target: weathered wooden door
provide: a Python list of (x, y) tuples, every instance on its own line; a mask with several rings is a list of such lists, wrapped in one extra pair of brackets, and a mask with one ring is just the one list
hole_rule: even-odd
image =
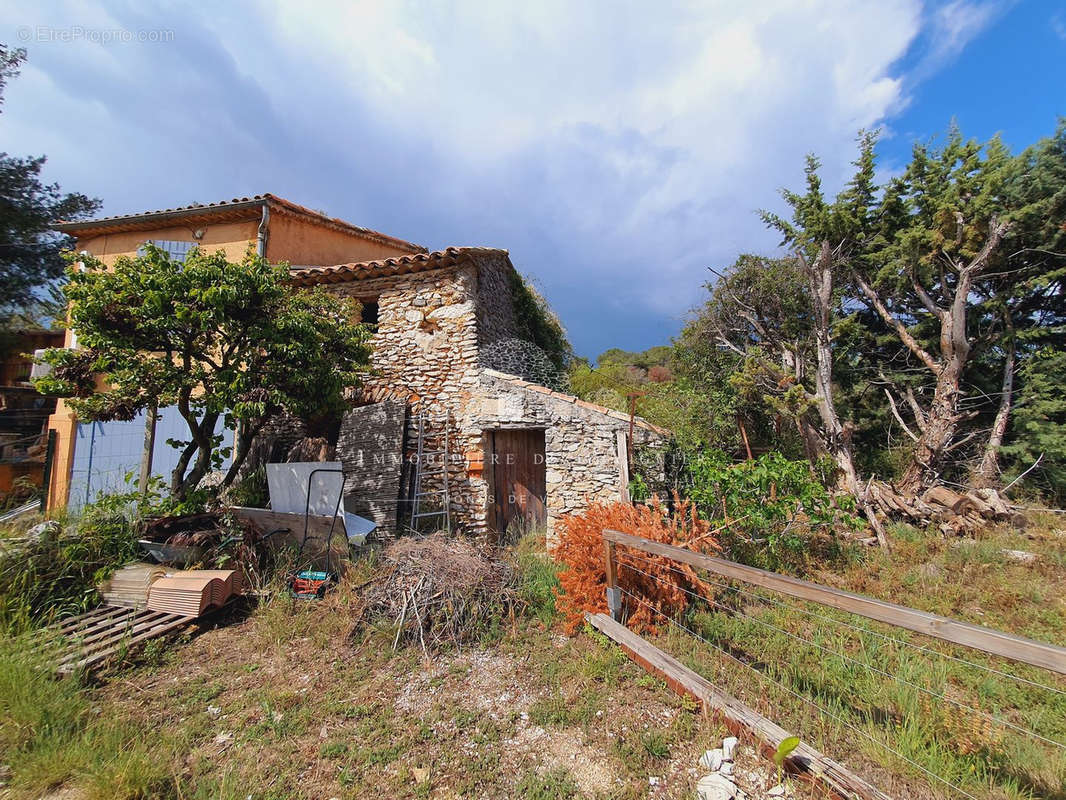
[(546, 522), (545, 438), (544, 430), (499, 430), (492, 433), (492, 467), (494, 478), (494, 526), (501, 543), (536, 527), (543, 527)]

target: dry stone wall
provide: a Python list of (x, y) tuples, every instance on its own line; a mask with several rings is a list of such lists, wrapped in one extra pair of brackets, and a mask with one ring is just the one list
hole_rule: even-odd
[[(549, 545), (556, 539), (558, 518), (562, 515), (582, 511), (592, 502), (617, 502), (627, 495), (626, 441), (629, 420), (594, 409), (572, 397), (559, 395), (546, 389), (491, 370), (482, 370), (482, 389), (472, 423), (479, 429), (537, 427), (544, 429)], [(662, 435), (639, 425), (633, 431), (637, 446), (658, 447), (665, 443)]]
[[(436, 421), (447, 415), (451, 420), (448, 472), (453, 524), (472, 534), (487, 534), (491, 471), (478, 463), (484, 450), (484, 431), (501, 428), (541, 428), (545, 429), (548, 526), (551, 539), (560, 515), (585, 509), (590, 502), (619, 500), (626, 492), (625, 443), (629, 419), (485, 368), (482, 353), (516, 334), (509, 270), (513, 269), (505, 253), (492, 251), (473, 255), (464, 264), (414, 273), (328, 285), (329, 292), (378, 303), (378, 328), (374, 340), (373, 365), (377, 374), (368, 381), (370, 391), (407, 400), (414, 414), (421, 410)], [(637, 444), (661, 442), (661, 435), (637, 426)], [(413, 445), (409, 436), (405, 456), (410, 458)], [(357, 440), (356, 431), (341, 436)]]

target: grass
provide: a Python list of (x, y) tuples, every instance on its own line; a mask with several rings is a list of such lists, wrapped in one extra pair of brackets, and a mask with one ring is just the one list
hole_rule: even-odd
[(532, 770), (526, 771), (518, 782), (515, 788), (516, 795), (531, 800), (565, 800), (574, 797), (578, 794), (579, 788), (568, 771), (564, 769), (554, 769), (544, 774), (540, 774)]
[[(418, 646), (392, 652), (392, 624), (356, 625), (358, 598), (351, 588), (372, 574), (373, 563), (358, 564), (350, 582), (317, 603), (296, 603), (281, 594), (246, 618), (186, 640), (154, 645), (98, 682), (53, 678), (32, 658), (25, 638), (0, 638), (0, 759), (11, 800), (71, 791), (71, 798), (239, 798), (492, 796), (646, 798), (651, 775), (661, 777), (657, 798), (692, 797), (695, 776), (689, 772), (702, 750), (718, 746), (725, 730), (634, 664), (606, 638), (590, 630), (569, 641), (553, 632), (555, 567), (526, 541), (516, 549), (526, 613), (486, 645), (424, 659)], [(899, 682), (898, 677), (1034, 729), (1051, 738), (1066, 741), (1066, 695), (1055, 695), (864, 633), (749, 596), (723, 594), (718, 599), (736, 613), (699, 609), (686, 622), (764, 674), (819, 703), (853, 728), (812, 712), (804, 703), (689, 636), (666, 630), (660, 645), (771, 718), (855, 769), (894, 797), (952, 797), (907, 760), (959, 784), (973, 796), (1009, 800), (1066, 798), (1066, 766), (1041, 747)], [(893, 553), (873, 551), (841, 571), (812, 576), (814, 580), (1053, 642), (1066, 641), (1064, 540), (1050, 531), (990, 531), (968, 546), (902, 527), (893, 531)], [(1025, 549), (1040, 556), (1032, 565), (1002, 559), (1002, 549)], [(889, 632), (875, 625), (818, 607), (818, 614)], [(1009, 667), (1030, 680), (1051, 681), (1041, 670)], [(951, 649), (974, 662), (1004, 667), (1004, 663)], [(874, 665), (888, 676), (858, 666), (849, 659)], [(888, 756), (881, 743), (899, 751), (904, 758)], [(892, 637), (920, 640), (893, 629)], [(826, 649), (798, 642), (798, 635)]]
[[(1066, 693), (1055, 693), (946, 658), (940, 652), (1066, 691), (1066, 681), (1050, 673), (952, 646), (818, 606), (804, 604), (741, 586), (747, 593), (720, 591), (717, 604), (693, 611), (684, 624), (753, 668), (748, 670), (692, 636), (672, 627), (662, 637), (664, 647), (768, 716), (860, 771), (881, 777), (882, 789), (916, 798), (957, 796), (923, 769), (978, 797), (1005, 798), (1066, 798), (1066, 758), (1062, 749), (1046, 746), (994, 720), (1003, 719), (1054, 741), (1066, 742)], [(1060, 556), (1066, 543), (1058, 534), (1029, 530), (1024, 538), (1009, 530), (986, 531), (975, 542), (951, 541), (915, 529), (895, 528), (891, 555), (876, 551), (841, 573), (816, 575), (815, 580), (922, 609), (1056, 643), (1066, 641), (1066, 606), (1061, 595), (1066, 576)], [(1039, 559), (1033, 565), (1016, 564), (1002, 555), (1008, 548), (1034, 551)], [(817, 713), (789, 691), (802, 695), (829, 713)], [(908, 642), (934, 652), (921, 652)], [(803, 608), (821, 616), (800, 613)]]
[[(639, 740), (644, 730), (666, 731), (663, 720), (695, 714), (663, 686), (645, 681), (643, 672), (600, 636), (566, 640), (546, 629), (533, 609), (492, 646), (441, 654), (426, 662), (417, 646), (392, 653), (390, 626), (355, 627), (351, 618), (356, 599), (350, 588), (363, 574), (357, 570), (352, 581), (319, 603), (293, 603), (283, 596), (261, 606), (248, 618), (147, 653), (90, 684), (75, 677), (56, 681), (29, 656), (24, 639), (7, 638), (0, 649), (0, 750), (6, 774), (5, 798), (19, 800), (62, 791), (64, 798), (255, 798), (488, 796), (637, 798), (646, 794), (649, 769), (661, 770), (667, 762), (641, 749), (638, 764), (626, 764), (613, 754), (612, 743), (624, 727)], [(691, 765), (698, 756), (697, 726), (687, 723), (676, 728), (687, 735), (669, 743), (671, 755)], [(686, 773), (667, 797), (688, 796), (691, 780)], [(667, 733), (646, 738), (653, 753), (661, 752)]]
[(553, 623), (556, 613), (556, 593), (559, 587), (558, 573), (559, 567), (547, 554), (544, 533), (526, 535), (519, 540), (514, 554), (519, 576), (519, 594), (526, 607), (526, 613), (546, 627)]
[(8, 789), (14, 796), (34, 794), (61, 785), (77, 775), (85, 798), (135, 798), (160, 795), (171, 781), (167, 760), (159, 760), (170, 742), (161, 742), (152, 747), (138, 733), (120, 721), (101, 714), (92, 705), (90, 693), (75, 676), (53, 681), (50, 671), (32, 653), (25, 638), (3, 639), (0, 655), (0, 749), (12, 774)]

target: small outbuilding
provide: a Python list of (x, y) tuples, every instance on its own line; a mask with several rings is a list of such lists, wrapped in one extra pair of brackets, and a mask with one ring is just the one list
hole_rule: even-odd
[[(319, 285), (333, 293), (354, 298), (373, 311), (376, 327), (373, 361), (375, 372), (362, 391), (363, 407), (351, 411), (342, 423), (337, 449), (350, 480), (353, 498), (366, 498), (356, 511), (376, 516), (385, 529), (397, 523), (389, 502), (398, 483), (401, 517), (441, 510), (433, 498), (446, 496), (451, 526), (499, 540), (531, 527), (543, 526), (552, 540), (559, 515), (584, 510), (590, 503), (628, 500), (629, 466), (633, 448), (662, 449), (669, 432), (638, 418), (550, 389), (550, 364), (523, 335), (514, 304), (519, 278), (505, 250), (471, 247), (454, 248), (336, 266), (293, 268), (293, 281), (302, 286)], [(398, 432), (401, 407), (405, 411), (403, 444), (388, 445), (379, 434), (387, 419)], [(391, 468), (388, 453), (400, 453), (401, 469)]]

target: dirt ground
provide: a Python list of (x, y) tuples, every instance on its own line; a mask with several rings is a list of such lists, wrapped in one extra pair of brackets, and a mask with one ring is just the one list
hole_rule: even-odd
[[(146, 654), (149, 663), (107, 677), (96, 693), (100, 713), (115, 714), (173, 741), (175, 777), (205, 796), (253, 798), (440, 797), (513, 797), (692, 798), (702, 770), (697, 761), (704, 750), (720, 746), (728, 731), (641, 670), (602, 637), (586, 633), (570, 639), (533, 627), (514, 628), (493, 645), (425, 658), (417, 647), (392, 653), (390, 632), (349, 630), (343, 608), (281, 603)], [(762, 798), (778, 782), (776, 770), (742, 740), (736, 756), (735, 776), (745, 798)], [(808, 796), (802, 787), (787, 786), (785, 796)]]

